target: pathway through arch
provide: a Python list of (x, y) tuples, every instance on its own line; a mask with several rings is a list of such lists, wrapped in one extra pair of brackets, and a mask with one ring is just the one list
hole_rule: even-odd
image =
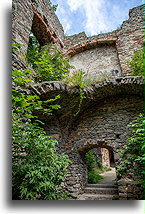
[(111, 170), (100, 174), (102, 177), (103, 175), (103, 179), (97, 184), (110, 184), (114, 185), (116, 182), (116, 172), (115, 168), (110, 168)]
[(77, 200), (117, 200), (119, 199), (118, 192), (118, 186), (114, 183), (116, 183), (116, 172), (115, 168), (111, 168), (111, 170), (103, 173), (101, 174), (99, 174), (103, 176), (103, 179), (97, 184), (87, 184), (86, 188), (84, 189), (84, 193), (80, 195), (79, 195)]

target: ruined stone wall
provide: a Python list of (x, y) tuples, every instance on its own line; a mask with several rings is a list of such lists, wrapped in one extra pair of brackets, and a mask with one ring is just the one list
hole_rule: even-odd
[(121, 70), (116, 49), (115, 44), (105, 44), (101, 45), (101, 43), (98, 47), (88, 50), (82, 52), (71, 57), (70, 62), (71, 65), (78, 69), (82, 69), (84, 71), (92, 78), (96, 77), (97, 76), (101, 73), (106, 73), (112, 76), (112, 70), (118, 70), (118, 76), (121, 76)]
[[(118, 30), (108, 33), (97, 35), (92, 37), (88, 37), (83, 33), (76, 35), (65, 37), (65, 48), (69, 56), (71, 56), (70, 63), (76, 67), (76, 69), (84, 69), (86, 72), (86, 65), (94, 74), (99, 67), (100, 72), (106, 71), (108, 65), (108, 72), (110, 72), (109, 68), (110, 69), (117, 67), (121, 75), (125, 76), (126, 75), (130, 75), (130, 71), (129, 67), (126, 63), (132, 53), (136, 50), (143, 48), (144, 25), (143, 16), (144, 9), (143, 5), (132, 9), (129, 12), (129, 18), (126, 22), (125, 20)], [(106, 44), (110, 43), (109, 39), (110, 40), (116, 40), (114, 44), (114, 52), (113, 54), (110, 45), (110, 51), (106, 46), (106, 50), (104, 52), (104, 41), (106, 38)], [(92, 58), (92, 54), (93, 52), (94, 66), (93, 69), (90, 64), (90, 58)], [(111, 60), (106, 59), (106, 54), (109, 56), (115, 58)], [(100, 66), (101, 62), (104, 65)], [(90, 49), (87, 52), (86, 49)], [(99, 58), (101, 54), (102, 58)], [(102, 48), (99, 47), (102, 45)], [(88, 48), (89, 42), (90, 44)], [(115, 52), (116, 49), (116, 54)]]
[(116, 43), (117, 50), (121, 66), (124, 76), (130, 74), (130, 70), (126, 64), (126, 62), (130, 57), (131, 54), (135, 51), (139, 49), (143, 49), (144, 28), (144, 22), (143, 18), (144, 14), (144, 9), (143, 5), (138, 7), (137, 7), (130, 10), (129, 15), (129, 19), (122, 24), (121, 27), (120, 31), (117, 32), (118, 39)]
[(52, 42), (52, 43), (61, 44), (62, 47), (63, 45), (64, 33), (62, 26), (54, 12), (52, 10), (47, 0), (27, 0), (23, 1), (19, 0), (13, 0), (12, 32), (12, 37), (13, 43), (18, 43), (22, 44), (21, 53), (26, 54), (29, 40), (29, 35), (33, 27), (33, 29), (35, 34), (41, 45), (46, 44)]
[[(68, 186), (69, 191), (76, 192), (81, 191), (87, 182), (87, 168), (85, 160), (85, 153), (94, 148), (100, 147), (108, 149), (114, 152), (115, 165), (119, 164), (119, 159), (118, 152), (121, 150), (122, 146), (126, 144), (129, 134), (129, 130), (127, 126), (139, 113), (143, 111), (143, 101), (139, 98), (135, 96), (134, 97), (130, 96), (123, 96), (121, 97), (112, 97), (111, 99), (107, 99), (103, 100), (98, 103), (94, 104), (82, 114), (79, 119), (75, 122), (73, 128), (72, 126), (72, 131), (69, 136), (68, 144), (66, 144), (66, 150), (73, 162), (69, 171), (66, 182)], [(71, 185), (70, 182), (69, 178), (71, 178)]]

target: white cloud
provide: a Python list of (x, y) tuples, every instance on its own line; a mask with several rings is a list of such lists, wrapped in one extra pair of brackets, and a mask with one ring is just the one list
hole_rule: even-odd
[[(116, 17), (118, 20), (117, 14), (119, 10), (119, 6), (115, 6), (113, 10), (112, 5), (112, 4), (110, 1), (106, 0), (78, 0), (67, 0), (67, 4), (69, 5), (71, 11), (74, 11), (79, 10), (78, 12), (80, 13), (81, 11), (84, 15), (85, 14), (84, 26), (84, 30), (85, 30), (87, 34), (93, 35), (97, 34), (101, 32), (107, 32), (113, 30), (116, 26)], [(109, 12), (108, 10), (109, 8)]]
[(69, 31), (71, 29), (72, 25), (73, 24), (69, 23), (67, 19), (62, 19), (63, 26), (64, 30), (64, 33), (68, 33), (66, 32)]
[(61, 24), (63, 25), (64, 32), (65, 34), (70, 30), (72, 26), (72, 22), (68, 19), (67, 15), (67, 11), (65, 10), (63, 6), (60, 5), (62, 4), (58, 5), (57, 12), (58, 15), (60, 20), (61, 20)]

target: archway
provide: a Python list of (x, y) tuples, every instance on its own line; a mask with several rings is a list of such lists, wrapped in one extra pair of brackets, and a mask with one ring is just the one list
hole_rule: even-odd
[(114, 185), (115, 184), (117, 180), (116, 171), (116, 165), (117, 159), (114, 158), (117, 157), (117, 152), (116, 154), (115, 148), (113, 148), (106, 142), (101, 142), (93, 143), (88, 142), (86, 145), (78, 148), (78, 151), (80, 155), (81, 159), (83, 163), (84, 179), (84, 187), (88, 185), (89, 184), (96, 184), (100, 183), (106, 184), (110, 184)]

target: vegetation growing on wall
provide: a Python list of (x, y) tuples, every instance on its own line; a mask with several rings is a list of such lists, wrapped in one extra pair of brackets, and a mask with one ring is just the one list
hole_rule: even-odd
[(145, 118), (142, 114), (138, 116), (138, 118), (128, 125), (132, 128), (132, 131), (131, 136), (128, 140), (128, 144), (125, 145), (120, 153), (121, 158), (122, 160), (119, 165), (117, 171), (119, 176), (125, 175), (134, 180), (134, 183), (142, 187), (143, 190), (144, 188), (144, 177), (145, 173), (144, 169), (145, 165), (144, 166), (145, 160), (145, 152), (144, 154), (145, 147), (145, 143), (144, 145), (145, 139), (144, 129), (145, 127)]
[(67, 59), (64, 54), (54, 45), (52, 45), (52, 44), (41, 47), (40, 46), (35, 36), (31, 33), (30, 35), (29, 42), (26, 59), (29, 65), (35, 70), (36, 74), (35, 78), (37, 82), (48, 81), (54, 81), (61, 80), (64, 76), (68, 74), (69, 70), (71, 67), (68, 61), (68, 57)]
[(133, 75), (137, 76), (144, 75), (144, 51), (142, 50), (138, 50), (134, 52), (131, 56), (131, 58), (128, 62), (128, 64), (130, 68)]
[[(45, 114), (51, 114), (54, 108), (57, 110), (61, 106), (52, 103), (56, 100), (60, 98), (57, 96), (53, 99), (42, 102), (38, 96), (29, 94), (25, 87), (30, 81), (32, 74), (30, 71), (22, 72), (18, 70), (14, 70), (12, 74), (13, 79), (12, 100), (12, 167), (12, 185), (13, 193), (12, 197), (16, 200), (52, 200), (61, 199), (65, 197), (65, 191), (57, 188), (62, 182), (66, 173), (66, 169), (70, 162), (67, 155), (57, 153), (56, 148), (57, 141), (47, 136), (43, 128), (41, 128), (42, 122), (37, 117), (33, 115), (33, 110), (38, 110)], [(42, 105), (46, 103), (50, 104), (48, 109), (45, 109)], [(20, 46), (14, 45), (14, 51)]]
[(52, 4), (51, 0), (48, 0), (48, 2), (52, 8), (53, 11), (55, 12), (57, 10), (58, 4), (54, 5)]

